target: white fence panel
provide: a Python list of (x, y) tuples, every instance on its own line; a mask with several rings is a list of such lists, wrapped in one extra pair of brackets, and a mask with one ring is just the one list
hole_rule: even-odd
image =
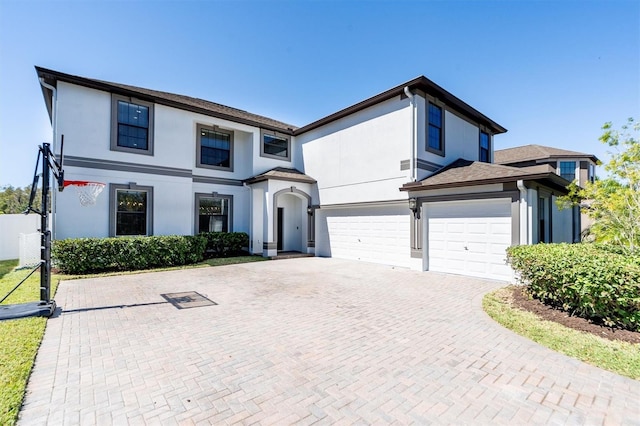
[(23, 214), (0, 214), (0, 260), (16, 259), (20, 259), (20, 234), (30, 234), (39, 232), (41, 216), (34, 214), (25, 215)]
[(41, 246), (42, 248), (41, 239), (42, 235), (39, 231), (35, 233), (25, 234), (20, 234), (19, 239), (19, 268), (26, 267), (33, 267), (41, 262)]

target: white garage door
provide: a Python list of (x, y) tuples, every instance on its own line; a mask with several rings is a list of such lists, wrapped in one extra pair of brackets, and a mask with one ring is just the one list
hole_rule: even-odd
[(409, 210), (406, 205), (400, 206), (346, 208), (323, 209), (317, 210), (316, 227), (316, 254), (323, 256), (359, 260), (384, 264), (408, 267), (410, 258), (409, 228), (410, 222)]
[(503, 280), (511, 280), (513, 276), (512, 270), (505, 262), (505, 249), (511, 245), (511, 214), (510, 199), (425, 203), (427, 223), (426, 227), (428, 254), (427, 264), (429, 270)]

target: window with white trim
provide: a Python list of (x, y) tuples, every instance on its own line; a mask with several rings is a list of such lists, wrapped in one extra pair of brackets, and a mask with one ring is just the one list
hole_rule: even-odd
[(148, 186), (140, 186), (133, 184), (110, 184), (110, 236), (139, 236), (152, 235), (153, 188)]
[(154, 107), (152, 103), (128, 97), (112, 94), (112, 101), (111, 150), (150, 155), (153, 155), (153, 135)]

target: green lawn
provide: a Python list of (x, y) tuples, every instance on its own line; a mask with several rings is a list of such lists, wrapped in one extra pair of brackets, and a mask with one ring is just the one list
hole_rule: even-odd
[(207, 259), (203, 263), (209, 266), (221, 266), (234, 264), (265, 261), (269, 258), (253, 255), (255, 256), (243, 256), (223, 258), (219, 258)]
[[(15, 320), (0, 321), (0, 425), (14, 425), (23, 399), (28, 378), (32, 369), (36, 354), (44, 333), (47, 318), (24, 318)], [(38, 301), (40, 297), (39, 284), (40, 276), (38, 270), (2, 304), (12, 304)], [(14, 260), (0, 262), (0, 298), (4, 297), (20, 280), (27, 276), (30, 270), (13, 271), (18, 262)], [(171, 270), (196, 267), (219, 266), (268, 260), (260, 256), (241, 256), (237, 257), (209, 259), (199, 264), (187, 266), (153, 270)], [(68, 279), (81, 278), (76, 276), (53, 275), (51, 280), (52, 288), (51, 294), (54, 295), (59, 279)], [(124, 273), (111, 273), (99, 275), (116, 275)], [(136, 271), (131, 273), (141, 273), (141, 271)]]
[[(31, 371), (36, 354), (44, 333), (47, 318), (35, 317), (0, 322), (0, 425), (10, 425), (15, 423), (22, 401), (26, 384)], [(36, 301), (40, 300), (40, 292), (39, 288), (40, 280), (39, 272), (36, 272), (2, 304), (12, 304)], [(20, 280), (27, 276), (30, 270), (11, 271), (17, 264), (16, 260), (0, 261), (0, 298), (4, 297)], [(52, 295), (57, 287), (58, 278), (52, 276)]]
[(640, 344), (634, 344), (618, 341), (612, 341), (587, 333), (574, 330), (553, 322), (540, 319), (535, 314), (511, 307), (506, 300), (509, 293), (509, 288), (502, 288), (486, 295), (483, 300), (483, 308), (492, 318), (505, 327), (515, 332), (553, 350), (578, 359), (590, 364), (633, 379), (640, 380)]

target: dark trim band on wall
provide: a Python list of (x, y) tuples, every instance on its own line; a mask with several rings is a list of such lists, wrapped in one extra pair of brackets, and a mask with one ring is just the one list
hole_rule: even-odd
[(520, 196), (519, 191), (504, 191), (500, 192), (487, 192), (463, 194), (451, 194), (436, 196), (418, 197), (418, 203), (425, 203), (447, 201), (456, 201), (479, 200), (505, 198), (509, 198), (513, 201), (518, 201)]
[(241, 180), (224, 178), (213, 177), (201, 176), (197, 176), (193, 175), (193, 182), (198, 183), (217, 184), (222, 185), (239, 186), (243, 186), (243, 182)]
[(148, 165), (108, 160), (102, 160), (82, 157), (64, 156), (64, 166), (111, 170), (138, 173), (190, 178), (197, 183), (217, 184), (222, 185), (239, 186), (243, 186), (243, 180), (235, 179), (192, 175), (192, 171), (188, 169), (182, 169), (162, 166)]
[[(416, 167), (419, 169), (425, 170), (433, 172), (443, 167), (444, 166), (421, 159), (417, 159), (416, 163)], [(400, 163), (400, 170), (408, 170), (410, 167), (410, 160), (402, 160)]]
[(116, 161), (69, 156), (64, 156), (64, 165), (68, 166), (99, 169), (108, 170), (113, 170), (129, 172), (150, 174), (190, 178), (192, 177), (192, 171), (188, 169), (183, 169), (168, 167)]
[(263, 250), (277, 250), (277, 242), (263, 242)]
[(341, 208), (359, 208), (373, 206), (379, 206), (384, 207), (398, 205), (406, 205), (408, 199), (401, 199), (399, 200), (377, 201), (364, 202), (348, 203), (330, 204), (326, 204), (316, 207), (320, 209)]

